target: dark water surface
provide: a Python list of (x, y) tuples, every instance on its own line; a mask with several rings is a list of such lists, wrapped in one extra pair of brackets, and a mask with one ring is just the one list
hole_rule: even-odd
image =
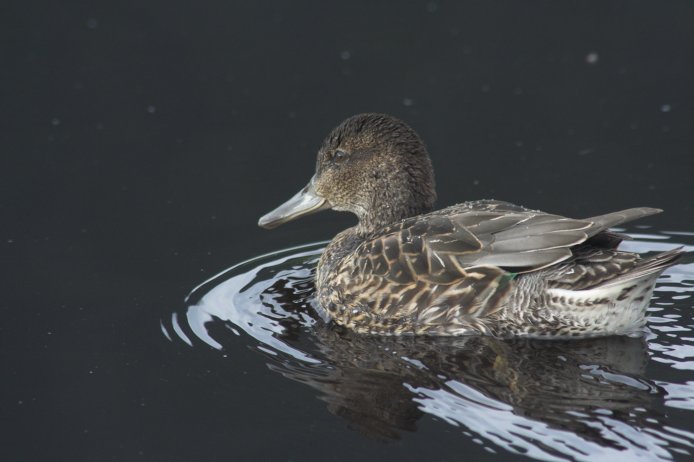
[(282, 249), (327, 240), (354, 220), (329, 211), (270, 232), (257, 229), (257, 218), (298, 190), (310, 177), (321, 138), (345, 116), (364, 111), (391, 112), (412, 124), (427, 142), (437, 174), (439, 205), (491, 197), (574, 217), (585, 217), (632, 206), (656, 206), (667, 211), (627, 231), (645, 235), (626, 245), (650, 249), (693, 244), (694, 220), (694, 4), (689, 1), (497, 1), (347, 2), (331, 5), (310, 2), (5, 1), (0, 8), (0, 181), (1, 357), (0, 460), (516, 460), (519, 452), (550, 458), (690, 458), (682, 451), (692, 452), (692, 257), (662, 278), (651, 306), (650, 334), (643, 339), (618, 338), (574, 343), (500, 342), (483, 338), (436, 341), (367, 340), (326, 328), (311, 312), (310, 264), (318, 247), (277, 254), (243, 265), (202, 287), (185, 303), (190, 289), (237, 262)]

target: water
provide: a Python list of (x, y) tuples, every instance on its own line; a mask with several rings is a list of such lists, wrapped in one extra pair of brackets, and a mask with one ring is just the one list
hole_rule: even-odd
[[(694, 429), (689, 422), (694, 418), (694, 264), (691, 257), (665, 273), (658, 281), (650, 307), (648, 326), (640, 337), (619, 336), (575, 341), (504, 340), (478, 336), (455, 338), (389, 338), (356, 335), (325, 322), (314, 311), (313, 272), (324, 242), (273, 253), (238, 264), (194, 289), (185, 308), (176, 311), (161, 323), (162, 333), (172, 342), (231, 358), (243, 354), (236, 339), (257, 353), (256, 360), (283, 378), (308, 386), (334, 417), (365, 438), (387, 442), (399, 439), (404, 432), (416, 432), (421, 420), (441, 420), (456, 430), (460, 439), (480, 445), (490, 453), (522, 454), (535, 459), (615, 460), (620, 457), (649, 460), (687, 459), (694, 451)], [(624, 250), (640, 252), (661, 251), (684, 245), (687, 251), (694, 251), (694, 233), (640, 231), (634, 240), (623, 243)]]

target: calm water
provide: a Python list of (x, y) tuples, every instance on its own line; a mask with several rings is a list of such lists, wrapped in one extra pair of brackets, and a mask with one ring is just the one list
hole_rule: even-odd
[[(315, 244), (266, 255), (236, 265), (193, 290), (186, 307), (175, 311), (161, 323), (163, 335), (173, 343), (183, 343), (208, 355), (222, 356), (232, 369), (248, 347), (256, 353), (256, 360), (278, 375), (277, 380), (295, 381), (307, 387), (345, 427), (369, 439), (387, 442), (400, 439), (403, 432), (416, 432), (424, 420), (439, 420), (453, 427), (461, 440), (478, 444), (491, 454), (523, 454), (535, 459), (615, 460), (688, 459), (694, 451), (694, 283), (694, 260), (690, 257), (660, 277), (651, 303), (648, 327), (640, 337), (621, 336), (575, 341), (503, 340), (484, 337), (444, 338), (384, 338), (356, 335), (326, 323), (314, 312), (313, 270), (324, 244)], [(622, 248), (638, 252), (661, 251), (681, 245), (694, 252), (694, 233), (640, 231)]]

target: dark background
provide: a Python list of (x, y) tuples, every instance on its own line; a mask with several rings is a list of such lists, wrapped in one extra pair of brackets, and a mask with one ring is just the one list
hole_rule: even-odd
[(481, 453), (482, 449), (460, 438), (460, 430), (429, 418), (420, 422), (420, 430), (392, 444), (375, 443), (345, 429), (306, 388), (271, 373), (250, 350), (231, 362), (215, 354), (169, 343), (158, 328), (196, 284), (239, 260), (292, 245), (327, 239), (354, 220), (332, 212), (313, 216), (271, 232), (256, 228), (257, 218), (293, 194), (310, 179), (320, 139), (347, 115), (368, 111), (389, 112), (411, 123), (428, 143), (437, 174), (440, 207), (464, 200), (494, 197), (578, 218), (643, 204), (664, 208), (666, 213), (647, 221), (661, 229), (693, 231), (694, 61), (694, 5), (689, 1), (576, 1), (352, 2), (330, 5), (319, 2), (146, 2), (16, 2), (0, 5), (0, 152), (2, 156), (0, 194), (3, 293), (0, 350), (2, 361), (0, 456), (6, 460), (191, 460), (344, 460), (358, 458), (434, 460)]

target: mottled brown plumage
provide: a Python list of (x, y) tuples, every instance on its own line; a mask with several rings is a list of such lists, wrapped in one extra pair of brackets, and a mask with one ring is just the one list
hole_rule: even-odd
[(432, 212), (435, 197), (432, 167), (424, 144), (413, 130), (400, 120), (381, 114), (363, 114), (349, 118), (330, 133), (319, 150), (315, 175), (307, 187), (281, 207), (260, 219), (260, 226), (272, 227), (302, 215), (327, 208), (353, 212), (359, 219), (359, 225), (339, 233), (327, 247), (318, 265), (316, 284), (320, 307), (337, 323), (364, 333), (453, 335), (481, 333), (503, 336), (590, 336), (630, 332), (645, 323), (645, 309), (657, 276), (676, 261), (681, 252), (676, 250), (647, 259), (615, 249), (624, 236), (609, 232), (608, 228), (661, 211), (645, 206), (585, 219), (566, 218), (495, 200), (468, 202)]

